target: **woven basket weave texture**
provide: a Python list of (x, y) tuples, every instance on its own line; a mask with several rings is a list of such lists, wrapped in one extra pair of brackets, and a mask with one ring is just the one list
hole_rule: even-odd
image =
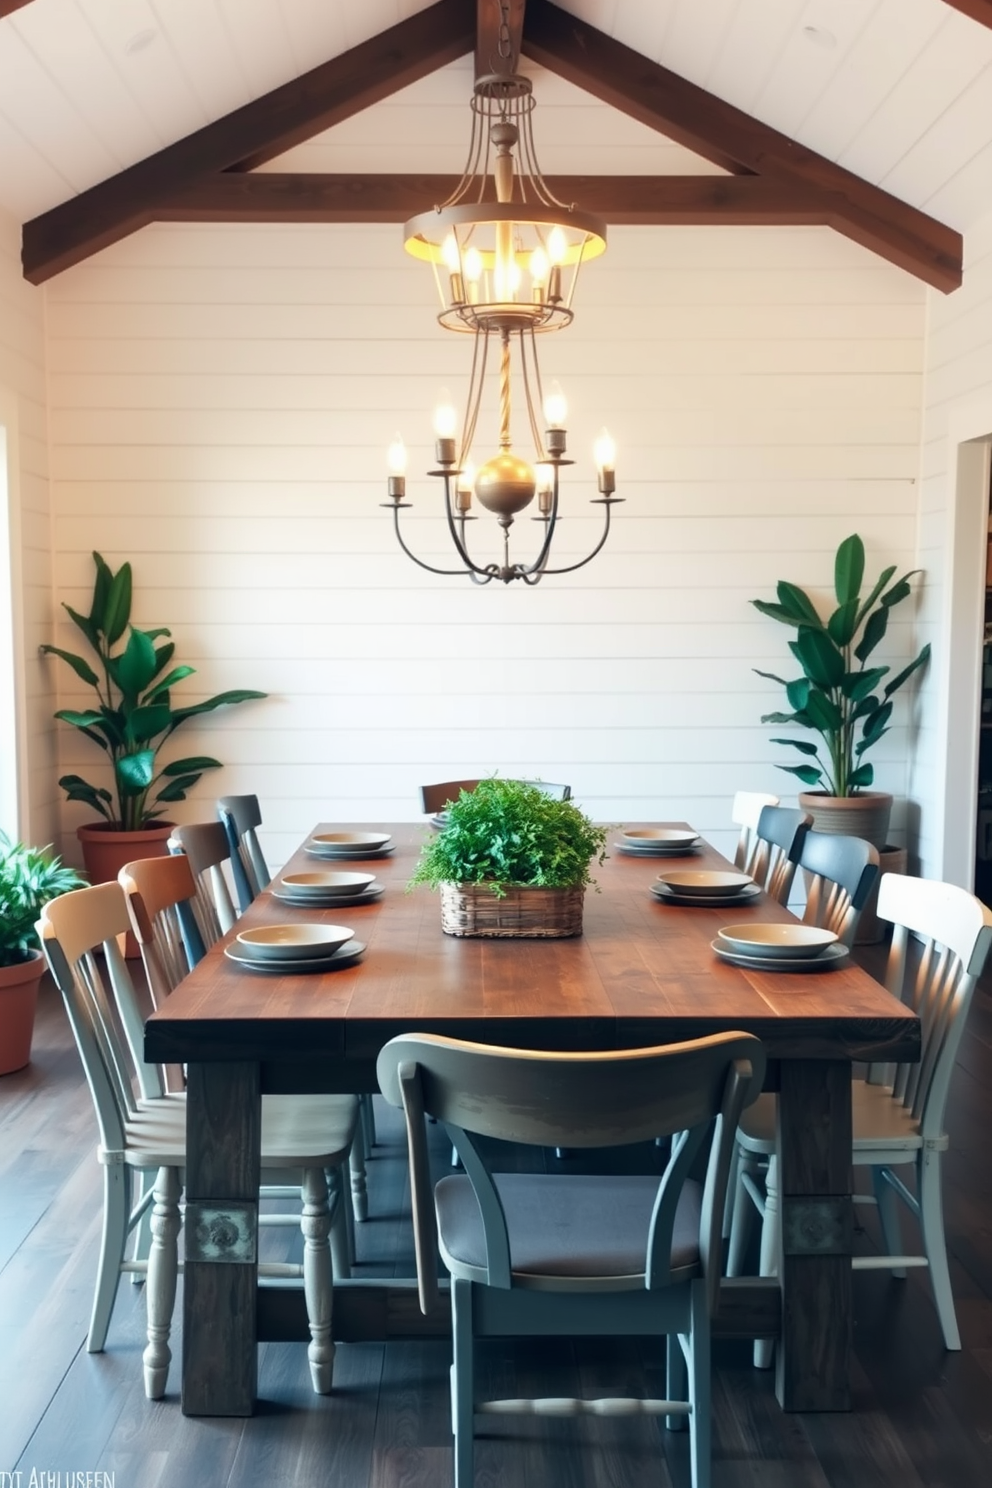
[(528, 886), (508, 886), (505, 897), (499, 898), (493, 892), (491, 884), (459, 884), (447, 882), (440, 885), (442, 925), (443, 932), (452, 936), (477, 937), (566, 938), (581, 934), (585, 887), (551, 888)]

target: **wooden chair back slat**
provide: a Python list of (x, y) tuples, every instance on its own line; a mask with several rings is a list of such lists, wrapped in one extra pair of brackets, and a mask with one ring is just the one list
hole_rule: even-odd
[(169, 843), (170, 851), (180, 851), (186, 854), (197, 885), (196, 899), (192, 902), (195, 918), (205, 945), (211, 945), (234, 926), (237, 916), (224, 872), (224, 864), (231, 866), (231, 848), (223, 825), (219, 821), (175, 827)]
[[(740, 791), (735, 794), (730, 819), (741, 829), (735, 852), (734, 862), (738, 869), (755, 877), (754, 864), (761, 844), (757, 831), (761, 810), (767, 806), (778, 806), (781, 798), (769, 793)], [(764, 879), (763, 873), (760, 882)]]
[(849, 946), (853, 943), (861, 913), (879, 876), (878, 851), (862, 838), (813, 831), (806, 832), (799, 845), (795, 860), (806, 876), (807, 900), (802, 922), (833, 931), (842, 945)]
[(240, 908), (243, 913), (248, 905), (271, 880), (271, 875), (259, 842), (256, 829), (263, 824), (257, 795), (227, 795), (217, 800), (217, 812), (230, 844), (232, 872)]

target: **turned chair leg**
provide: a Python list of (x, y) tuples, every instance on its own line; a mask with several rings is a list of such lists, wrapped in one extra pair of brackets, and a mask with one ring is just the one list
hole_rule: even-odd
[(176, 1294), (178, 1270), (178, 1236), (181, 1224), (179, 1207), (180, 1187), (178, 1171), (173, 1168), (161, 1168), (156, 1178), (150, 1225), (151, 1237), (146, 1286), (147, 1332), (148, 1342), (143, 1355), (145, 1394), (151, 1400), (161, 1399), (165, 1392), (171, 1358), (169, 1339)]
[(304, 1290), (311, 1337), (308, 1353), (314, 1392), (321, 1395), (331, 1391), (335, 1350), (331, 1325), (333, 1293), (332, 1259), (329, 1241), (331, 1221), (326, 1177), (322, 1168), (312, 1168), (304, 1171), (302, 1179), (303, 1208), (301, 1218), (301, 1229), (304, 1240), (303, 1270), (304, 1274)]

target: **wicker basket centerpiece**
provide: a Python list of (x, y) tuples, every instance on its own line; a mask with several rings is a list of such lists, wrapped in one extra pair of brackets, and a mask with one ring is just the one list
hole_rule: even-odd
[(446, 826), (425, 845), (410, 884), (426, 883), (440, 890), (443, 932), (454, 936), (560, 938), (581, 935), (584, 891), (591, 880), (591, 860), (604, 861), (605, 829), (593, 825), (572, 801), (561, 801), (544, 794), (538, 785), (496, 778), (482, 780), (473, 792), (464, 791), (448, 806)]

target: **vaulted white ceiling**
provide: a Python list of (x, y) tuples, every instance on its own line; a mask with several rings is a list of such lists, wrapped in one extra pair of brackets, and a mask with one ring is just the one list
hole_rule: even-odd
[[(556, 0), (561, 8), (960, 232), (992, 208), (992, 31), (939, 0)], [(425, 0), (32, 0), (0, 21), (0, 208), (26, 221), (419, 11)], [(461, 167), (467, 136), (473, 59), (468, 55), (270, 163), (275, 170), (451, 172)], [(523, 67), (535, 77), (537, 143), (545, 169), (553, 173), (704, 174), (717, 168), (525, 60)]]

